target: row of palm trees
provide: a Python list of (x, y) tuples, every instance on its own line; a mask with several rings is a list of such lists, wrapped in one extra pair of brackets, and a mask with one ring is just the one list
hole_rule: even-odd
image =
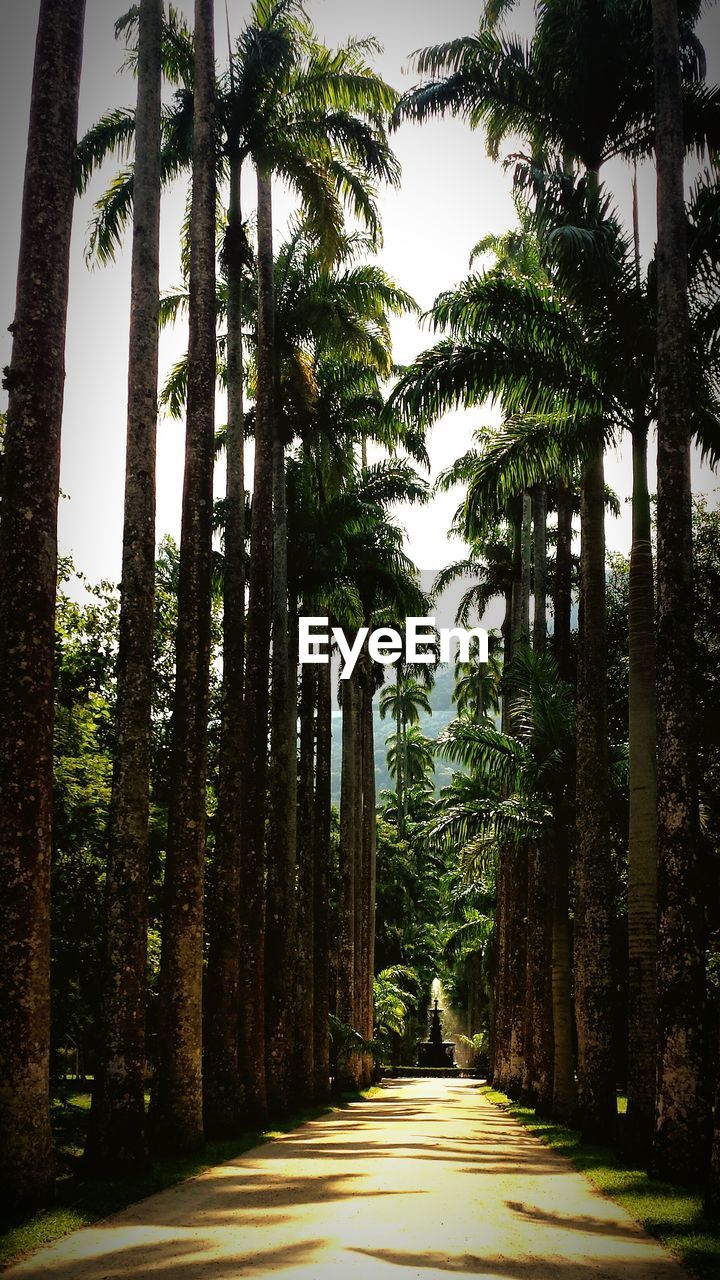
[[(117, 24), (138, 67), (137, 109), (110, 112), (75, 146), (84, 5), (77, 0), (41, 0), (3, 475), (0, 664), (1, 861), (7, 921), (0, 944), (0, 1177), (12, 1201), (41, 1197), (50, 1183), (48, 974), (56, 519), (69, 239), (74, 195), (110, 153), (125, 165), (97, 204), (89, 250), (107, 262), (132, 223), (133, 250), (126, 489), (115, 758), (108, 850), (102, 1011), (88, 1163), (97, 1170), (136, 1164), (152, 1149), (183, 1153), (265, 1114), (327, 1093), (330, 1073), (329, 1012), (334, 1011), (338, 1083), (356, 1086), (369, 1080), (375, 892), (374, 668), (366, 662), (341, 686), (343, 768), (337, 877), (333, 877), (330, 812), (331, 683), (325, 666), (295, 677), (297, 616), (325, 612), (349, 631), (426, 611), (389, 507), (400, 498), (423, 498), (424, 486), (405, 462), (366, 465), (369, 439), (424, 460), (422, 428), (451, 405), (501, 401), (506, 425), (451, 471), (469, 485), (460, 520), (483, 591), (506, 596), (502, 733), (484, 722), (485, 694), (445, 749), (480, 777), (491, 761), (500, 794), (473, 795), (473, 777), (457, 786), (498, 834), (498, 932), (492, 1049), (496, 1078), (602, 1133), (615, 1115), (614, 1064), (606, 1014), (609, 1000), (610, 761), (605, 660), (604, 446), (623, 426), (632, 433), (634, 456), (632, 625), (630, 926), (633, 992), (629, 1112), (635, 1135), (663, 1172), (689, 1177), (710, 1125), (703, 1032), (705, 960), (692, 731), (689, 447), (693, 434), (712, 452), (716, 417), (714, 370), (702, 350), (713, 330), (712, 180), (695, 193), (688, 256), (681, 167), (687, 147), (714, 143), (714, 94), (703, 83), (694, 4), (552, 0), (539, 9), (535, 35), (527, 48), (504, 31), (505, 4), (491, 3), (475, 36), (425, 51), (417, 60), (423, 83), (400, 99), (369, 67), (370, 41), (328, 49), (318, 43), (297, 0), (258, 0), (220, 78), (215, 73), (213, 0), (196, 0), (194, 31), (157, 0), (144, 0)], [(374, 185), (399, 179), (388, 126), (452, 111), (484, 127), (492, 150), (510, 133), (528, 144), (515, 169), (520, 232), (477, 248), (496, 262), (435, 303), (433, 322), (448, 334), (400, 376), (387, 405), (381, 387), (392, 372), (388, 317), (414, 304), (363, 257), (380, 235)], [(145, 1024), (158, 322), (188, 308), (189, 348), (162, 395), (187, 420), (157, 1054), (147, 1117)], [(599, 181), (604, 161), (654, 152), (660, 180), (659, 248), (647, 279)], [(224, 652), (217, 830), (206, 882), (208, 713), (215, 520), (221, 525)], [(161, 187), (191, 174), (183, 289), (161, 301), (157, 282)], [(403, 833), (410, 780), (411, 673), (401, 670), (383, 705), (396, 718), (397, 819)], [(582, 536), (574, 782), (563, 751), (572, 717), (572, 512), (578, 488)], [(658, 628), (655, 634), (646, 454), (649, 423), (658, 420)], [(216, 377), (227, 386), (227, 494), (218, 512), (213, 503)], [(276, 253), (271, 199), (276, 176), (296, 193), (302, 214)], [(546, 654), (547, 512), (557, 510), (553, 663)], [(242, 214), (242, 177), (252, 165), (258, 187), (255, 244)], [(544, 697), (553, 742), (534, 740), (528, 709)], [(574, 1010), (571, 1004), (568, 893), (574, 853)], [(255, 440), (252, 505), (246, 510), (245, 435)], [(529, 826), (516, 822), (519, 793), (537, 801)], [(219, 271), (217, 265), (218, 204), (226, 192)], [(577, 1030), (577, 1102), (572, 1057), (572, 1014)], [(652, 668), (657, 643), (657, 735)], [(364, 232), (345, 230), (346, 209)], [(337, 883), (336, 929), (328, 908)], [(162, 106), (163, 75), (174, 96)]]
[[(334, 51), (319, 44), (297, 0), (258, 0), (219, 80), (215, 71), (213, 0), (197, 0), (193, 30), (157, 0), (144, 0), (116, 24), (137, 67), (137, 109), (109, 111), (75, 146), (74, 128), (83, 6), (45, 0), (41, 12), (23, 241), (43, 258), (35, 181), (42, 164), (44, 198), (69, 239), (73, 196), (111, 153), (125, 164), (96, 206), (88, 252), (108, 262), (131, 224), (133, 248), (125, 514), (114, 770), (108, 842), (102, 1002), (87, 1165), (97, 1171), (137, 1164), (151, 1149), (181, 1153), (299, 1101), (327, 1096), (330, 1078), (329, 1011), (333, 1006), (342, 1049), (334, 1072), (338, 1085), (367, 1082), (371, 1059), (355, 1051), (372, 1037), (375, 798), (371, 708), (374, 676), (365, 665), (343, 690), (344, 777), (336, 933), (329, 915), (332, 869), (330, 806), (331, 683), (327, 669), (305, 671), (298, 691), (295, 651), (298, 613), (325, 611), (349, 628), (414, 610), (420, 596), (388, 508), (401, 498), (423, 497), (425, 487), (406, 462), (366, 463), (368, 439), (424, 457), (421, 435), (384, 411), (381, 383), (392, 372), (389, 315), (415, 306), (377, 267), (361, 260), (379, 241), (374, 184), (399, 178), (386, 130), (397, 97), (366, 62), (374, 43), (351, 41)], [(5, 788), (3, 866), (10, 912), (3, 986), (2, 1177), (13, 1202), (38, 1198), (52, 1181), (48, 1080), (48, 1000), (51, 695), (57, 465), (67, 270), (61, 241), (52, 246), (56, 311), (27, 319), (21, 309), (11, 371), (2, 536), (24, 547), (29, 560), (8, 553), (2, 590), (12, 624), (2, 636), (11, 686), (3, 702)], [(158, 324), (188, 310), (188, 355), (172, 373), (162, 399), (186, 417), (185, 458), (157, 1044), (150, 1109), (146, 1116), (146, 964)], [(220, 522), (224, 642), (217, 834), (205, 883), (211, 605), (217, 559), (212, 536)], [(159, 297), (159, 215), (162, 187), (191, 174), (182, 291)], [(302, 212), (277, 254), (273, 242), (272, 186), (277, 175), (296, 193)], [(241, 178), (251, 164), (258, 184), (255, 244), (241, 213)], [(66, 133), (52, 140), (52, 165), (41, 125), (49, 100), (61, 104)], [(226, 449), (227, 491), (218, 511), (212, 500), (217, 444)], [(228, 427), (216, 438), (215, 395), (218, 376), (228, 390)], [(252, 503), (247, 511), (243, 445), (249, 432), (255, 441)], [(54, 397), (51, 407), (25, 403), (29, 376)], [(228, 190), (219, 267), (217, 271), (218, 206)], [(15, 526), (43, 512), (27, 538)], [(161, 104), (162, 78), (175, 90), (168, 105)], [(15, 683), (31, 658), (33, 680)], [(363, 232), (345, 230), (347, 209)]]
[[(544, 651), (546, 514), (550, 504), (557, 510), (554, 649), (561, 679), (575, 681), (570, 659), (570, 555), (573, 486), (579, 487), (581, 535), (572, 841), (574, 856), (574, 1019), (577, 1037), (577, 1112), (583, 1130), (594, 1137), (610, 1131), (616, 1111), (616, 1076), (608, 1011), (612, 998), (610, 791), (607, 709), (604, 449), (625, 427), (633, 444), (633, 534), (630, 600), (630, 837), (628, 910), (630, 945), (629, 1126), (661, 1172), (692, 1178), (709, 1137), (709, 1068), (705, 1042), (705, 932), (693, 730), (690, 445), (694, 437), (711, 460), (717, 459), (716, 281), (713, 219), (701, 220), (718, 198), (714, 172), (700, 181), (686, 210), (682, 183), (684, 154), (692, 145), (714, 145), (714, 90), (705, 87), (694, 6), (657, 5), (653, 66), (653, 9), (645, 2), (606, 7), (558, 0), (539, 9), (533, 38), (526, 47), (504, 29), (504, 6), (489, 5), (476, 35), (423, 51), (416, 61), (427, 79), (398, 102), (395, 121), (455, 113), (484, 128), (492, 153), (509, 134), (523, 138), (526, 151), (513, 158), (519, 232), (478, 246), (480, 254), (493, 250), (496, 263), (437, 300), (429, 318), (446, 335), (402, 373), (389, 402), (406, 420), (429, 422), (458, 404), (472, 407), (493, 396), (505, 410), (505, 425), (453, 468), (447, 479), (470, 484), (459, 524), (472, 546), (482, 547), (498, 519), (507, 521), (505, 663), (511, 695), (513, 669), (530, 639), (530, 548), (534, 539), (535, 650)], [(545, 905), (545, 940), (534, 953), (548, 989), (550, 956), (566, 952), (562, 982), (553, 989), (556, 1038), (568, 1049), (568, 814), (565, 791), (552, 803), (552, 834), (519, 853), (500, 840), (495, 1065), (500, 1083), (517, 1093), (542, 1059), (544, 1070), (531, 1089), (547, 1106), (554, 1096), (545, 1053), (537, 1054), (525, 978), (534, 946), (533, 894), (554, 880), (555, 902)], [(633, 160), (654, 151), (659, 175), (659, 229), (656, 256), (644, 273), (636, 240), (628, 242), (600, 179), (601, 165), (614, 155)], [(647, 476), (647, 431), (658, 421), (657, 632)], [(508, 752), (506, 786), (512, 795), (521, 758), (510, 742), (516, 715), (511, 696), (505, 698), (502, 752)], [(568, 1115), (572, 1074), (565, 1060), (555, 1087), (556, 1111)], [(481, 750), (492, 747), (492, 730), (481, 730)]]

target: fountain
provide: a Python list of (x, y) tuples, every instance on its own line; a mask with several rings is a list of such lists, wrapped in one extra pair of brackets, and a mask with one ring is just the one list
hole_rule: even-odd
[(431, 1017), (428, 1039), (418, 1043), (418, 1066), (422, 1068), (440, 1070), (456, 1071), (454, 1056), (455, 1048), (454, 1042), (443, 1040), (441, 1018), (437, 995), (436, 993), (434, 1006)]

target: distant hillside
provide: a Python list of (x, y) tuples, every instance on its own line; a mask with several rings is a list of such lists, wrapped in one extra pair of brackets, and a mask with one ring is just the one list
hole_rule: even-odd
[[(423, 735), (435, 740), (453, 718), (455, 713), (452, 695), (454, 686), (453, 669), (449, 666), (439, 668), (435, 685), (429, 696), (433, 715), (421, 713), (419, 725)], [(386, 759), (386, 740), (394, 731), (394, 723), (379, 716), (379, 692), (374, 702), (374, 712), (376, 783), (378, 797), (383, 789), (392, 790), (395, 786), (388, 773)], [(339, 709), (335, 706), (333, 715), (332, 798), (334, 804), (339, 805), (341, 765), (341, 717)], [(445, 761), (438, 760), (436, 764), (435, 781), (437, 791), (450, 780), (451, 768)], [(388, 668), (388, 684), (394, 679), (393, 668)]]
[[(433, 715), (421, 713), (420, 728), (425, 736), (435, 740), (456, 714), (452, 698), (454, 683), (454, 671), (452, 665), (438, 668), (435, 685), (429, 696)], [(374, 702), (376, 781), (378, 797), (383, 789), (392, 790), (394, 785), (388, 774), (386, 760), (386, 740), (394, 731), (394, 723), (381, 719), (378, 708), (379, 693)], [(463, 579), (449, 587), (436, 602), (433, 611), (438, 627), (455, 627), (458, 607), (462, 596), (472, 582), (468, 579)], [(332, 796), (334, 804), (339, 805), (341, 762), (341, 713), (335, 703), (333, 714)], [(481, 625), (489, 630), (501, 628), (504, 611), (504, 602), (497, 598), (491, 604), (483, 618), (470, 618), (469, 626)], [(450, 780), (452, 770), (446, 761), (436, 760), (435, 782), (437, 791)], [(434, 571), (423, 571), (420, 576), (422, 589), (429, 592), (436, 575)], [(390, 666), (386, 669), (387, 683), (392, 683), (395, 678), (394, 668)]]

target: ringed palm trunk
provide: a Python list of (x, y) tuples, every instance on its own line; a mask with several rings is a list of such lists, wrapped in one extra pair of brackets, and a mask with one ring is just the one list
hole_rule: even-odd
[(245, 618), (245, 514), (242, 307), (242, 274), (241, 159), (237, 152), (230, 159), (230, 193), (225, 251), (227, 278), (227, 377), (228, 411), (226, 455), (226, 513), (223, 578), (223, 687), (216, 844), (208, 906), (208, 958), (204, 990), (204, 1047), (203, 1052), (205, 1128), (209, 1136), (231, 1133), (240, 1127), (243, 1104), (238, 1059), (240, 992), (240, 886)]
[(551, 944), (553, 1031), (553, 1050), (552, 1116), (555, 1120), (566, 1123), (572, 1119), (576, 1105), (576, 1089), (574, 1063), (571, 943), (569, 917), (569, 851), (568, 832), (564, 826), (559, 826), (555, 831), (552, 872), (552, 940)]
[(266, 924), (265, 949), (266, 1033), (266, 1072), (268, 1105), (273, 1113), (287, 1113), (291, 1103), (294, 1061), (295, 973), (297, 746), (297, 695), (296, 666), (291, 664), (290, 632), (298, 632), (289, 622), (288, 597), (286, 485), (284, 445), (277, 437), (274, 446), (274, 567), (272, 644), (271, 751), (270, 782), (273, 803), (267, 838)]
[(173, 735), (159, 1004), (159, 1057), (152, 1107), (152, 1141), (156, 1149), (180, 1153), (199, 1148), (204, 1141), (202, 1093), (202, 1002), (203, 916), (208, 712), (211, 621), (215, 378), (216, 369), (215, 209), (216, 195), (214, 107), (214, 0), (195, 0), (195, 68), (187, 416), (176, 647), (176, 683), (173, 710)]
[(315, 712), (317, 688), (316, 668), (306, 663), (301, 672), (300, 711), (300, 750), (297, 815), (297, 851), (298, 873), (296, 955), (295, 965), (297, 974), (295, 1010), (295, 1071), (296, 1093), (303, 1102), (313, 1101), (315, 1087), (313, 1022), (315, 999), (314, 985), (315, 885), (315, 844), (316, 840), (314, 796), (315, 790)]
[[(356, 774), (354, 791), (355, 797), (355, 842), (354, 945), (354, 1005), (353, 1026), (363, 1035), (366, 1011), (366, 931), (368, 923), (369, 851), (366, 840), (363, 785), (364, 781), (364, 729), (367, 697), (365, 661), (360, 662), (357, 669), (356, 742), (353, 764)], [(366, 1055), (360, 1055), (355, 1062), (358, 1085), (364, 1088), (366, 1081)]]
[[(337, 930), (337, 1018), (345, 1024), (353, 1027), (355, 1016), (355, 913), (357, 846), (360, 834), (357, 825), (357, 793), (358, 781), (357, 758), (359, 743), (358, 691), (355, 673), (342, 684), (342, 763), (340, 817), (339, 892)], [(339, 1052), (337, 1085), (342, 1091), (356, 1087), (356, 1055)]]
[(507, 859), (502, 857), (498, 859), (496, 889), (496, 920), (495, 924), (497, 939), (496, 964), (494, 978), (494, 1012), (492, 1068), (493, 1072), (493, 1083), (503, 1091), (506, 1086), (509, 1036), (507, 1011), (508, 1005), (506, 997), (507, 985), (507, 956), (508, 952), (507, 933), (506, 887)]
[(331, 779), (332, 711), (330, 665), (321, 663), (318, 668), (316, 773), (314, 811), (314, 927), (313, 950), (313, 1050), (314, 1094), (317, 1101), (326, 1100), (329, 1095), (330, 1065), (329, 1022), (330, 1002), (330, 928), (328, 904), (331, 878)]
[(257, 168), (258, 212), (258, 329), (256, 421), (245, 691), (245, 727), (244, 786), (242, 818), (243, 846), (241, 873), (239, 1068), (248, 1113), (261, 1119), (267, 1108), (265, 1060), (265, 825), (267, 809), (267, 752), (273, 561), (273, 456), (276, 403), (275, 368), (275, 332), (272, 227), (272, 190), (270, 173)]
[(533, 579), (534, 610), (533, 619), (533, 647), (536, 652), (544, 652), (546, 647), (547, 627), (546, 616), (547, 600), (547, 492), (544, 484), (537, 484), (533, 493)]
[(34, 63), (11, 364), (4, 384), (9, 391), (0, 532), (0, 875), (3, 921), (0, 933), (0, 1180), (6, 1205), (30, 1201), (48, 1191), (53, 1172), (49, 1112), (49, 988), (51, 817), (53, 774), (54, 632), (57, 565), (57, 519), (70, 242), (74, 200), (74, 168), (85, 0), (42, 0)]
[(512, 541), (512, 606), (510, 632), (510, 657), (522, 637), (523, 629), (524, 582), (523, 567), (523, 497), (512, 498), (509, 505), (508, 518)]
[[(512, 588), (505, 595), (505, 611), (501, 631), (503, 643), (503, 673), (507, 670), (512, 660)], [(510, 707), (507, 686), (501, 682), (501, 726), (504, 733), (509, 733), (510, 715)]]
[(628, 1038), (628, 1098), (627, 1121), (630, 1140), (643, 1151), (649, 1148), (654, 1122), (656, 1050), (657, 825), (655, 739), (655, 621), (650, 502), (647, 481), (647, 426), (640, 422), (633, 433), (633, 526), (629, 594), (629, 736), (630, 814), (628, 880), (628, 997), (629, 1015)]
[(517, 1098), (522, 1093), (526, 1047), (525, 1029), (526, 1023), (525, 1001), (526, 993), (527, 955), (528, 867), (528, 851), (512, 850), (507, 853), (509, 886), (507, 899), (508, 913), (508, 989), (506, 995), (509, 1007), (509, 1057), (507, 1079), (507, 1090), (511, 1096)]
[(530, 600), (532, 575), (531, 570), (532, 530), (532, 501), (530, 493), (523, 493), (522, 503), (521, 596), (522, 603), (521, 628), (521, 639), (524, 644), (530, 644)]
[(577, 848), (575, 880), (575, 1006), (578, 1043), (578, 1120), (586, 1136), (605, 1136), (613, 1130), (616, 1114), (615, 1074), (612, 1034), (613, 989), (611, 955), (611, 859), (609, 833), (609, 775), (608, 771), (604, 503), (604, 471), (602, 445), (597, 448), (587, 465), (582, 486), (581, 529), (581, 622), (577, 706), (577, 762), (576, 795)]
[(155, 555), (155, 504), (160, 226), (161, 56), (163, 9), (161, 0), (142, 0), (140, 11), (137, 112), (135, 126), (136, 147), (133, 192), (133, 232), (124, 527), (115, 724), (115, 748), (106, 873), (103, 984), (88, 1156), (94, 1165), (119, 1168), (145, 1160), (145, 1028), (147, 928), (147, 884)]
[(572, 587), (572, 522), (573, 508), (571, 487), (558, 482), (557, 501), (558, 509), (557, 530), (556, 567), (553, 606), (554, 620), (553, 651), (561, 678), (571, 684), (574, 677), (572, 655), (571, 631)]
[(552, 882), (548, 849), (542, 844), (531, 846), (528, 856), (527, 963), (525, 1011), (526, 1015), (523, 1093), (540, 1109), (547, 1112), (551, 1104), (553, 1072), (553, 1031), (551, 975), (552, 917)]
[(402, 690), (404, 669), (401, 657), (397, 662), (396, 671), (396, 798), (398, 817), (398, 832), (402, 840), (405, 834), (405, 781), (404, 770), (405, 764), (403, 746)]
[(719, 1084), (716, 1093), (714, 1115), (714, 1122), (709, 1173), (706, 1189), (704, 1206), (707, 1214), (716, 1218), (720, 1216), (720, 1086)]
[[(367, 655), (363, 673), (362, 734), (361, 750), (362, 768), (362, 878), (361, 950), (362, 956), (361, 975), (362, 985), (361, 1032), (368, 1039), (372, 1039), (374, 1027), (373, 984), (374, 980), (376, 869), (376, 793), (373, 706), (373, 668), (371, 658)], [(372, 1057), (365, 1062), (365, 1084), (369, 1086), (372, 1076)]]
[(692, 506), (688, 418), (689, 358), (683, 120), (677, 0), (653, 0), (656, 105), (658, 342), (657, 573), (658, 605), (657, 658), (658, 978), (658, 1050), (654, 1166), (663, 1175), (680, 1179), (695, 1177), (709, 1138), (709, 1073), (707, 1069), (705, 1027), (706, 1007), (704, 889), (699, 845), (693, 683)]

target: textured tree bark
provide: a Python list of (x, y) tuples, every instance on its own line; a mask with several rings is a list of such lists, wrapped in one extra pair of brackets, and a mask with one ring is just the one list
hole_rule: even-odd
[(532, 575), (531, 570), (532, 526), (532, 501), (530, 493), (524, 493), (522, 500), (522, 530), (521, 571), (521, 624), (520, 637), (523, 644), (529, 644), (531, 636), (530, 629), (530, 600)]
[(709, 1073), (706, 1068), (705, 914), (698, 821), (693, 682), (692, 500), (690, 466), (690, 434), (687, 416), (689, 365), (686, 234), (684, 196), (684, 145), (677, 0), (653, 0), (655, 67), (658, 232), (657, 251), (657, 368), (658, 390), (657, 533), (658, 626), (657, 635), (658, 1000), (658, 1050), (654, 1166), (660, 1174), (680, 1179), (696, 1177), (709, 1141)]
[(604, 471), (602, 450), (598, 450), (587, 466), (583, 482), (581, 506), (581, 608), (577, 708), (577, 759), (576, 800), (577, 846), (575, 880), (575, 1007), (578, 1042), (578, 1121), (586, 1136), (606, 1136), (613, 1131), (616, 1114), (615, 1072), (611, 1020), (608, 1015), (613, 999), (611, 948), (611, 860), (609, 834), (609, 781), (608, 766), (604, 506)]
[(314, 1057), (314, 1035), (315, 853), (316, 836), (315, 823), (315, 710), (317, 698), (317, 669), (307, 663), (301, 670), (300, 713), (300, 750), (297, 815), (297, 900), (295, 1042), (295, 1091), (300, 1100), (307, 1102), (314, 1100), (315, 1080)]
[[(372, 662), (367, 655), (363, 671), (362, 736), (361, 748), (362, 766), (362, 845), (363, 891), (360, 941), (362, 958), (362, 998), (360, 1031), (368, 1039), (372, 1039), (374, 1028), (374, 999), (375, 908), (376, 888), (376, 789), (373, 711), (374, 674)], [(366, 1086), (371, 1083), (373, 1063), (369, 1056), (364, 1065), (364, 1082)]]
[[(505, 594), (505, 610), (501, 630), (503, 645), (503, 673), (508, 668), (512, 660), (512, 600), (513, 596), (512, 589)], [(504, 681), (501, 685), (502, 696), (501, 701), (501, 726), (504, 733), (509, 733), (510, 717), (510, 705), (507, 685)]]
[(523, 543), (523, 501), (521, 497), (511, 499), (508, 508), (508, 520), (512, 541), (512, 579), (510, 641), (510, 651), (509, 660), (511, 662), (513, 651), (523, 636), (524, 608)]
[(513, 849), (508, 855), (507, 931), (508, 935), (508, 986), (507, 997), (509, 1008), (509, 1052), (506, 1088), (511, 1097), (519, 1098), (522, 1092), (526, 1046), (525, 1041), (525, 1005), (527, 961), (528, 853)]
[(552, 942), (551, 946), (553, 1027), (554, 1058), (553, 1063), (552, 1116), (556, 1121), (569, 1122), (574, 1115), (576, 1104), (576, 1090), (574, 1062), (571, 946), (569, 916), (569, 853), (567, 832), (559, 827), (555, 833), (552, 870)]
[(537, 652), (544, 652), (546, 647), (547, 629), (546, 611), (547, 607), (547, 493), (545, 484), (537, 484), (533, 492), (533, 589), (534, 603), (533, 626), (533, 649)]
[[(354, 791), (355, 801), (354, 951), (354, 978), (353, 983), (354, 1001), (353, 1026), (363, 1035), (366, 1018), (366, 937), (369, 885), (369, 849), (366, 842), (364, 795), (364, 730), (366, 710), (366, 662), (361, 659), (357, 669), (357, 738), (353, 764), (356, 772)], [(358, 1086), (363, 1087), (370, 1082), (366, 1055), (360, 1055), (355, 1062)]]
[(276, 436), (274, 447), (274, 538), (273, 555), (274, 571), (273, 594), (270, 788), (272, 797), (272, 814), (267, 833), (266, 919), (265, 950), (266, 1038), (266, 1076), (268, 1108), (275, 1114), (286, 1114), (292, 1101), (295, 1013), (296, 838), (297, 770), (297, 692), (296, 667), (292, 665), (288, 605), (287, 537), (285, 462), (283, 442)]
[(146, 1159), (145, 1118), (145, 1051), (148, 824), (149, 809), (155, 555), (155, 501), (161, 176), (160, 167), (162, 0), (142, 0), (140, 7), (136, 141), (133, 192), (133, 231), (124, 530), (115, 724), (116, 733), (106, 886), (103, 986), (88, 1156), (93, 1165), (107, 1169), (136, 1164)]
[(239, 1039), (239, 1061), (248, 1114), (261, 1119), (267, 1108), (265, 1061), (265, 826), (267, 810), (267, 758), (270, 636), (271, 632), (273, 558), (273, 453), (276, 404), (275, 321), (271, 175), (258, 169), (258, 383), (256, 405), (255, 457), (251, 526), (251, 544), (245, 687), (245, 743), (243, 813), (243, 854), (241, 866), (241, 1001)]
[(330, 993), (330, 935), (328, 906), (331, 876), (331, 691), (330, 664), (318, 666), (317, 745), (314, 826), (314, 933), (313, 960), (313, 1052), (314, 1094), (317, 1101), (327, 1100), (330, 1092), (330, 1054), (329, 1031)]
[(704, 1206), (707, 1214), (714, 1217), (720, 1217), (720, 1083), (716, 1092), (714, 1114), (714, 1122), (711, 1151), (710, 1167), (706, 1190)]
[(633, 435), (633, 522), (629, 593), (629, 748), (630, 798), (628, 888), (628, 1095), (627, 1124), (629, 1140), (641, 1151), (649, 1150), (654, 1123), (656, 1052), (657, 855), (655, 679), (655, 617), (650, 504), (647, 481), (647, 426), (639, 423)]
[(558, 484), (558, 514), (556, 560), (553, 608), (554, 618), (553, 651), (561, 678), (571, 684), (574, 677), (571, 640), (572, 574), (572, 492), (569, 486)]
[(215, 376), (216, 369), (215, 206), (216, 195), (214, 109), (214, 0), (195, 0), (195, 64), (187, 416), (176, 647), (176, 684), (173, 711), (173, 735), (159, 1004), (159, 1056), (151, 1112), (153, 1147), (177, 1153), (196, 1149), (203, 1144), (202, 1064), (202, 1002), (203, 916), (208, 712), (211, 624)]
[[(342, 764), (340, 818), (339, 889), (337, 929), (337, 1018), (350, 1027), (355, 1025), (355, 952), (356, 927), (355, 898), (359, 888), (356, 884), (357, 848), (360, 833), (357, 826), (359, 725), (358, 691), (356, 672), (342, 683)], [(357, 1080), (357, 1055), (339, 1052), (337, 1086), (342, 1090), (355, 1088)]]
[(82, 0), (42, 0), (34, 62), (11, 363), (5, 382), (9, 395), (4, 461), (0, 533), (0, 851), (0, 895), (4, 908), (0, 935), (0, 1187), (5, 1205), (31, 1201), (47, 1192), (53, 1174), (49, 1110), (49, 947), (55, 598), (57, 570), (57, 522), (70, 242), (74, 197), (74, 167), (85, 4)]
[(496, 924), (497, 948), (494, 981), (494, 1011), (492, 1041), (493, 1045), (492, 1061), (493, 1081), (502, 1091), (506, 1088), (509, 1058), (508, 950), (507, 909), (508, 885), (508, 855), (501, 851), (498, 861), (496, 895)]
[(243, 302), (242, 271), (241, 160), (236, 151), (230, 158), (230, 191), (225, 251), (227, 283), (227, 389), (228, 397), (226, 497), (223, 585), (223, 669), (222, 714), (216, 842), (208, 904), (208, 957), (204, 988), (204, 1038), (203, 1055), (205, 1128), (209, 1137), (231, 1133), (241, 1128), (243, 1096), (239, 1073), (238, 1048), (240, 997), (240, 863), (242, 848), (241, 824), (245, 621), (245, 512), (242, 306)]
[(396, 724), (395, 728), (396, 736), (396, 798), (398, 821), (398, 834), (402, 840), (405, 835), (405, 788), (406, 780), (405, 775), (406, 763), (404, 747), (404, 730), (402, 712), (402, 700), (401, 693), (404, 675), (404, 665), (401, 657), (399, 658), (396, 667)]
[(553, 1029), (551, 973), (552, 925), (552, 880), (550, 859), (544, 846), (532, 846), (528, 856), (527, 968), (525, 1048), (523, 1085), (523, 1094), (542, 1111), (548, 1112), (552, 1101), (553, 1061)]

